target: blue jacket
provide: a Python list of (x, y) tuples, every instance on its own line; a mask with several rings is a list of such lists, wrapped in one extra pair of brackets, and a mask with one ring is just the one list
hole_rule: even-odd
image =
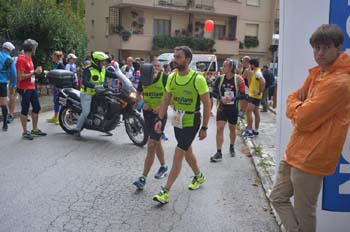
[(11, 71), (12, 83), (12, 87), (15, 88), (16, 86), (17, 77), (16, 72), (16, 66), (15, 62), (8, 52), (4, 51), (0, 51), (0, 83), (8, 83), (10, 73)]

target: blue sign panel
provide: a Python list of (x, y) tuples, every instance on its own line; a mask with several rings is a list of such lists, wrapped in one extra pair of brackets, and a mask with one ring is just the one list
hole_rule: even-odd
[(350, 45), (350, 0), (330, 0), (330, 24), (336, 24), (341, 27), (344, 33), (345, 37), (344, 45), (343, 46), (343, 50), (349, 49)]
[[(333, 175), (324, 178), (323, 186), (323, 190), (322, 209), (325, 210), (340, 212), (350, 212), (350, 160), (345, 159), (350, 159), (348, 153), (347, 156), (342, 155), (337, 167), (336, 171)], [(330, 0), (330, 17), (329, 24), (336, 24), (341, 27), (344, 33), (345, 39), (343, 47), (343, 51), (350, 48), (350, 0)]]
[(338, 165), (336, 171), (333, 175), (324, 178), (323, 186), (323, 190), (322, 209), (325, 210), (341, 212), (350, 212), (350, 163), (343, 158), (342, 156)]

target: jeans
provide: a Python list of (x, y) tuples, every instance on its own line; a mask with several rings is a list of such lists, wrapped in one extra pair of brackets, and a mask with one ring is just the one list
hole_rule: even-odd
[(91, 107), (91, 103), (92, 99), (93, 96), (83, 92), (81, 92), (80, 95), (80, 99), (81, 103), (82, 111), (79, 117), (76, 129), (80, 132), (83, 127), (85, 122), (90, 112)]

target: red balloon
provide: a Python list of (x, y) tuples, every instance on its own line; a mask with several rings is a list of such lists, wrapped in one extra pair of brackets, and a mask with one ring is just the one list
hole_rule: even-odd
[(207, 32), (211, 32), (214, 28), (214, 21), (212, 20), (206, 20), (205, 23), (205, 29)]

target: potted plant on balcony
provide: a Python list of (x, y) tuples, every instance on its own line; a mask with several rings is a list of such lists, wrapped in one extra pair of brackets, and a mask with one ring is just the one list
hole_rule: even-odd
[(131, 35), (131, 32), (127, 30), (123, 30), (122, 32), (121, 30), (121, 34), (123, 41), (128, 41)]
[(193, 7), (194, 5), (194, 0), (187, 0), (186, 4), (187, 8)]

